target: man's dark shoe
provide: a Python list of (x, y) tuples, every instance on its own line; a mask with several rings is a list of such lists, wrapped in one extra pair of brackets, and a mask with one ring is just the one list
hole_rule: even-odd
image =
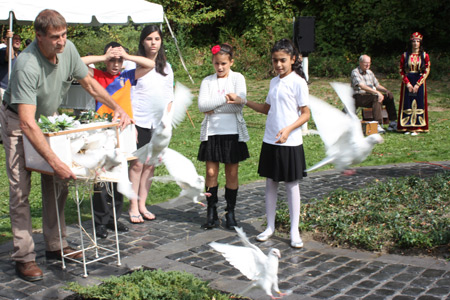
[[(125, 225), (122, 223), (118, 221), (117, 222), (117, 230), (120, 232), (128, 232), (129, 230), (129, 228)], [(106, 225), (107, 228), (114, 231), (115, 230), (114, 223), (112, 222)]]
[(99, 238), (103, 239), (107, 238), (108, 234), (107, 229), (105, 225), (97, 225), (96, 228), (96, 234), (97, 238)]
[[(67, 258), (76, 259), (81, 259), (82, 257), (82, 252), (79, 252), (69, 255), (68, 254), (78, 251), (80, 251), (74, 249), (69, 246), (68, 246), (63, 249), (64, 256), (65, 254)], [(55, 250), (57, 251), (46, 251), (46, 258), (49, 259), (61, 259), (61, 251), (59, 250)]]
[(397, 131), (397, 123), (396, 121), (392, 121), (392, 123), (391, 121), (387, 129), (388, 131), (393, 132)]
[(41, 280), (43, 279), (43, 274), (42, 270), (38, 267), (35, 261), (31, 261), (29, 262), (24, 263), (18, 262), (16, 262), (16, 274), (21, 278), (29, 282)]

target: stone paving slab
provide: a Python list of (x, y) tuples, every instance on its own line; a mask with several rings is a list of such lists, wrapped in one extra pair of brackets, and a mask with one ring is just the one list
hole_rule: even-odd
[[(115, 275), (120, 275), (140, 267), (157, 268), (165, 270), (184, 270), (211, 282), (212, 287), (239, 294), (250, 282), (225, 261), (222, 256), (211, 249), (207, 244), (214, 241), (239, 245), (235, 232), (221, 228), (205, 231), (199, 227), (204, 222), (206, 210), (186, 199), (178, 199), (152, 206), (151, 210), (157, 215), (157, 219), (143, 224), (129, 224), (130, 232), (119, 235), (122, 263), (119, 267), (116, 258), (110, 258), (88, 265), (88, 278), (82, 278), (83, 270), (80, 264), (69, 263), (66, 270), (61, 270), (61, 262), (45, 260), (42, 234), (35, 234), (37, 261), (45, 275), (45, 279), (34, 283), (23, 281), (15, 275), (14, 264), (10, 258), (12, 243), (0, 244), (0, 299), (63, 299), (72, 293), (61, 288), (69, 281), (76, 281), (84, 284), (99, 284), (99, 279)], [(292, 290), (292, 294), (283, 299), (450, 299), (450, 261), (425, 257), (389, 255), (335, 248), (307, 239), (303, 249), (293, 249), (289, 247), (289, 239), (278, 235), (266, 242), (257, 244), (266, 254), (271, 247), (277, 247), (282, 253), (279, 268), (279, 283), (281, 290)], [(319, 199), (337, 188), (351, 190), (361, 188), (368, 184), (389, 178), (414, 175), (424, 177), (450, 169), (450, 162), (416, 163), (357, 168), (357, 174), (348, 178), (332, 170), (313, 173), (300, 182), (303, 204), (315, 198)], [(236, 215), (240, 224), (251, 240), (262, 230), (265, 213), (264, 202), (264, 181), (259, 181), (240, 187)], [(68, 242), (73, 245), (81, 244), (78, 229), (74, 226), (68, 226)], [(219, 192), (219, 215), (223, 220), (225, 204), (222, 188)], [(254, 290), (246, 295), (254, 299), (268, 299), (262, 291)], [(100, 243), (110, 247), (115, 244), (111, 235)], [(279, 200), (285, 200), (284, 186), (280, 185)], [(88, 231), (90, 222), (84, 222)], [(128, 219), (125, 213), (122, 218)]]

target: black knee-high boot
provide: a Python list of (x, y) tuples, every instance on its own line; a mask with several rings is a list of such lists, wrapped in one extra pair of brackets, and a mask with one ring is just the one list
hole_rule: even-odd
[(238, 189), (230, 189), (226, 187), (225, 188), (225, 197), (227, 204), (226, 210), (227, 212), (225, 216), (226, 220), (226, 227), (229, 229), (233, 229), (237, 224), (235, 217), (234, 209), (235, 209), (237, 195)]
[(211, 229), (215, 227), (215, 222), (218, 221), (217, 207), (218, 199), (217, 195), (218, 191), (218, 186), (214, 186), (216, 187), (206, 187), (206, 192), (212, 193), (211, 194), (211, 196), (207, 197), (207, 221), (203, 226), (202, 224), (202, 228), (207, 229)]

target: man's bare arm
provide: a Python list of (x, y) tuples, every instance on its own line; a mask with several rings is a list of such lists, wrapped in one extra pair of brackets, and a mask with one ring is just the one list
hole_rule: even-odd
[(59, 158), (55, 153), (50, 147), (45, 138), (44, 135), (35, 120), (36, 106), (28, 104), (18, 104), (18, 113), (20, 121), (20, 127), (22, 131), (26, 136), (33, 146), (38, 153), (46, 160), (53, 169), (58, 177), (62, 179), (76, 179), (75, 175), (67, 165), (59, 159)]

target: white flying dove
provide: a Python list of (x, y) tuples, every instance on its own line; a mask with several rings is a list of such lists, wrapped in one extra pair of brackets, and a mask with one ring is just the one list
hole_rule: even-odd
[(105, 162), (103, 166), (103, 173), (99, 175), (104, 177), (114, 179), (114, 181), (117, 181), (117, 188), (118, 192), (124, 195), (129, 199), (134, 199), (137, 197), (136, 194), (132, 188), (132, 185), (129, 179), (128, 170), (128, 164), (126, 158), (124, 154), (119, 147), (115, 149), (108, 150), (106, 156)]
[[(221, 253), (227, 261), (253, 282), (241, 293), (243, 294), (254, 288), (260, 288), (264, 290), (267, 295), (274, 299), (278, 299), (291, 293), (292, 292), (283, 293), (279, 290), (278, 283), (278, 260), (281, 256), (279, 250), (275, 248), (271, 248), (267, 256), (256, 246), (250, 243), (244, 231), (238, 227), (234, 227), (244, 246), (238, 246), (214, 242), (209, 244), (212, 248)], [(272, 289), (280, 295), (282, 297), (274, 297), (272, 293)]]
[(327, 157), (322, 160), (310, 168), (306, 170), (308, 172), (321, 167), (329, 163), (333, 164), (337, 170), (343, 172), (344, 176), (354, 174), (355, 170), (349, 170), (351, 165), (363, 162), (371, 152), (375, 144), (383, 142), (383, 138), (378, 134), (374, 134), (364, 137), (360, 120), (356, 115), (352, 88), (347, 84), (335, 82), (331, 84), (344, 104), (347, 112), (346, 114), (322, 100), (310, 95), (310, 107), (316, 126), (325, 145), (326, 153)]
[(163, 108), (163, 115), (161, 121), (154, 131), (150, 142), (133, 153), (142, 163), (149, 165), (154, 165), (156, 166), (161, 164), (162, 157), (170, 142), (172, 135), (172, 129), (182, 122), (186, 114), (186, 110), (192, 103), (193, 96), (189, 89), (180, 83), (178, 81), (175, 87), (174, 98), (170, 111), (168, 111), (168, 107)]
[(204, 204), (198, 201), (198, 197), (209, 195), (209, 193), (203, 193), (205, 185), (205, 181), (204, 177), (198, 174), (192, 162), (186, 157), (174, 150), (167, 148), (164, 153), (162, 160), (170, 175), (166, 176), (158, 176), (151, 178), (154, 180), (164, 182), (175, 181), (182, 190), (178, 197), (186, 196), (194, 201), (192, 202), (205, 206)]

